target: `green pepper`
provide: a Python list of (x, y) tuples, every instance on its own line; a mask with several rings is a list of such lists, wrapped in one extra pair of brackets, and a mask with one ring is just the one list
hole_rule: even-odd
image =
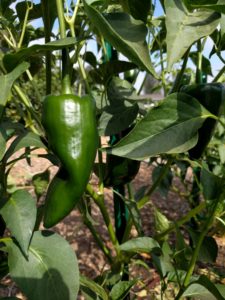
[(104, 185), (107, 187), (113, 186), (117, 186), (122, 184), (126, 184), (130, 182), (134, 179), (138, 172), (140, 167), (140, 161), (137, 161), (126, 158), (116, 156), (111, 154), (107, 154), (106, 171), (106, 173), (104, 179)]
[(44, 226), (48, 228), (53, 226), (63, 219), (67, 215), (69, 214), (76, 204), (81, 198), (86, 188), (95, 159), (98, 142), (98, 138), (95, 115), (95, 106), (92, 100), (89, 96), (80, 97), (68, 94), (58, 96), (50, 95), (45, 98), (43, 104), (42, 122), (47, 134), (50, 148), (60, 161), (61, 165), (58, 172), (49, 185), (46, 197), (44, 216)]
[[(130, 182), (134, 179), (138, 172), (140, 167), (140, 161), (132, 160), (127, 158), (116, 156), (111, 154), (107, 154), (106, 161), (106, 168), (104, 176), (104, 184), (106, 187), (124, 185)], [(118, 134), (111, 136), (110, 141), (110, 145), (112, 146), (118, 142), (119, 140), (130, 132), (131, 128), (129, 128)]]
[[(216, 116), (220, 116), (222, 112), (224, 104), (225, 96), (225, 90), (224, 86), (220, 83), (207, 83), (203, 84), (198, 84), (186, 86), (183, 86), (180, 91), (189, 95), (197, 99), (201, 105), (203, 105), (208, 111)], [(189, 155), (191, 159), (199, 159), (202, 155), (204, 151), (211, 139), (214, 132), (217, 121), (209, 118), (204, 122), (202, 126), (198, 131), (198, 142), (193, 148), (189, 150)]]

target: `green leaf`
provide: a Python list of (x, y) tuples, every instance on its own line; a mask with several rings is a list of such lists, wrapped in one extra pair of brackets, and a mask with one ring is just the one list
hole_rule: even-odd
[(76, 255), (66, 240), (57, 234), (47, 231), (38, 231), (34, 233), (30, 246), (28, 259), (25, 258), (16, 244), (12, 242), (7, 242), (9, 269), (12, 277), (29, 300), (38, 300), (42, 299), (55, 300), (62, 300), (77, 299), (77, 296), (79, 288), (79, 270)]
[(48, 168), (47, 170), (43, 171), (45, 172), (35, 174), (32, 178), (32, 182), (34, 186), (35, 190), (35, 193), (38, 198), (42, 196), (42, 194), (46, 191), (50, 178), (50, 172)]
[[(218, 246), (215, 239), (214, 238), (210, 236), (206, 236), (203, 241), (199, 252), (198, 259), (199, 261), (207, 263), (215, 263), (218, 253)], [(196, 232), (192, 230), (189, 229), (188, 231), (190, 235), (193, 242), (194, 247), (195, 247), (198, 241), (200, 232)]]
[(138, 65), (140, 68), (149, 72), (154, 76), (157, 77), (157, 76), (151, 62), (147, 45), (146, 41), (147, 29), (143, 22), (132, 19), (130, 15), (123, 13), (111, 13), (104, 16), (92, 5), (97, 0), (85, 0), (84, 3), (85, 10), (87, 14), (91, 21), (101, 33), (106, 40), (118, 51), (124, 55), (134, 63)]
[(3, 16), (5, 12), (12, 3), (16, 1), (17, 0), (1, 0), (0, 5), (0, 15), (1, 15)]
[(186, 274), (186, 271), (182, 270), (175, 270), (177, 271), (172, 271), (168, 272), (167, 277), (168, 282), (183, 282), (185, 278)]
[[(47, 10), (48, 21), (50, 29), (51, 30), (54, 24), (55, 18), (56, 20), (57, 14), (56, 4), (55, 0), (46, 0), (48, 1), (47, 5), (45, 3), (44, 9)], [(28, 20), (34, 20), (39, 18), (43, 18), (44, 25), (45, 23), (45, 16), (43, 13), (43, 3), (32, 3), (32, 10), (30, 10), (28, 16)], [(17, 16), (20, 20), (21, 24), (24, 20), (27, 7), (27, 2), (31, 5), (31, 3), (30, 1), (24, 1), (23, 2), (19, 2), (16, 6)], [(49, 5), (50, 9), (46, 6), (48, 5)]]
[[(14, 22), (16, 17), (13, 9), (10, 7), (12, 2), (14, 2), (15, 1), (5, 0), (1, 0), (0, 4), (0, 8), (1, 24), (2, 25), (1, 28), (5, 28), (8, 27), (12, 28), (13, 24), (15, 25), (15, 23)], [(3, 48), (1, 48), (5, 50), (7, 46)], [(3, 43), (3, 44), (4, 46), (7, 45)]]
[(217, 176), (205, 168), (202, 168), (201, 175), (201, 182), (203, 189), (203, 194), (205, 199), (208, 200), (213, 200), (219, 198), (223, 190), (223, 179)]
[(186, 289), (182, 295), (184, 297), (197, 297), (201, 299), (216, 300), (223, 300), (225, 299), (221, 294), (217, 288), (215, 284), (214, 284), (205, 276), (199, 276), (201, 277), (197, 280), (192, 282)]
[(142, 236), (144, 235), (142, 224), (141, 213), (140, 215), (140, 210), (138, 209), (137, 202), (135, 199), (128, 199), (124, 197), (119, 193), (115, 190), (114, 189), (114, 193), (118, 194), (120, 197), (124, 202), (129, 211), (131, 218), (136, 229), (139, 235)]
[(151, 272), (151, 267), (147, 261), (146, 262), (141, 259), (134, 258), (136, 259), (132, 261), (132, 265), (135, 265), (140, 266), (146, 269), (146, 270)]
[(1, 122), (1, 127), (0, 131), (2, 132), (3, 136), (5, 136), (7, 141), (12, 137), (15, 135), (19, 134), (25, 131), (24, 125), (20, 124), (22, 123), (17, 123), (7, 120), (9, 121), (3, 122)]
[(158, 242), (153, 239), (149, 237), (138, 237), (140, 238), (135, 238), (128, 241), (120, 245), (119, 247), (121, 251), (132, 252), (138, 253), (143, 252), (149, 253), (157, 251), (158, 253), (160, 249)]
[(93, 70), (93, 72), (98, 72), (102, 79), (102, 82), (108, 84), (109, 78), (110, 80), (112, 76), (115, 76), (119, 74), (120, 73), (128, 71), (132, 69), (136, 68), (136, 65), (132, 63), (127, 61), (122, 61), (116, 60), (114, 61), (110, 61), (100, 64), (97, 70)]
[(222, 164), (224, 164), (225, 162), (225, 145), (224, 144), (220, 144), (218, 147), (219, 156)]
[(4, 65), (8, 71), (10, 71), (22, 61), (26, 60), (28, 58), (32, 55), (35, 54), (39, 54), (43, 55), (47, 51), (52, 51), (57, 50), (75, 45), (78, 41), (74, 38), (72, 37), (69, 37), (65, 38), (54, 41), (44, 44), (36, 44), (31, 46), (27, 48), (23, 48), (18, 51), (14, 53), (9, 53), (4, 56), (3, 61)]
[(186, 244), (183, 234), (177, 224), (175, 224), (176, 230), (176, 252), (175, 252), (173, 257), (175, 262), (176, 262), (176, 269), (187, 270), (189, 266), (190, 259), (192, 254), (192, 250), (191, 247)]
[(139, 110), (139, 108), (137, 104), (132, 104), (127, 101), (122, 102), (124, 103), (118, 102), (117, 106), (106, 106), (99, 120), (99, 128), (98, 126), (99, 135), (106, 136), (108, 136), (119, 133), (129, 127), (133, 122), (136, 118)]
[(131, 100), (137, 97), (138, 97), (132, 84), (126, 80), (124, 80), (118, 77), (113, 77), (111, 81), (110, 81), (108, 85), (107, 94), (110, 104), (115, 105), (115, 106), (118, 105), (118, 100), (122, 101), (123, 100)]
[(50, 161), (53, 165), (60, 166), (60, 162), (58, 158), (53, 154), (52, 153), (48, 153), (46, 154), (40, 154), (39, 157), (42, 158), (49, 160), (49, 163)]
[(139, 235), (144, 235), (142, 224), (142, 221), (140, 212), (138, 208), (137, 203), (135, 200), (131, 199), (125, 199), (125, 203), (130, 213), (130, 215), (132, 219), (134, 225)]
[(203, 1), (203, 4), (201, 0), (200, 3), (201, 4), (197, 3), (192, 3), (191, 5), (192, 9), (201, 8), (208, 9), (221, 13), (223, 13), (224, 15), (225, 11), (225, 0), (220, 0), (216, 1)]
[(0, 130), (0, 161), (1, 161), (5, 153), (6, 147), (6, 138), (2, 132), (2, 130)]
[[(4, 244), (1, 244), (1, 251), (0, 268), (0, 277), (1, 283), (3, 279), (4, 281), (4, 279), (9, 273), (8, 263), (8, 259), (7, 255), (4, 255), (6, 254), (2, 252), (6, 252), (6, 248)], [(1, 228), (1, 232), (3, 233), (3, 228)], [(1, 220), (1, 224), (3, 224), (3, 220)]]
[(126, 99), (135, 94), (133, 86), (128, 82), (119, 78), (120, 77), (114, 77), (110, 82), (108, 86), (107, 93), (109, 103), (110, 104), (103, 108), (103, 112), (99, 120), (99, 127), (98, 125), (99, 134), (104, 136), (108, 136), (119, 133), (129, 127), (133, 123), (136, 118), (139, 111), (139, 106), (133, 101), (127, 101)]
[(166, 14), (166, 22), (167, 34), (166, 39), (168, 56), (167, 59), (168, 66), (167, 67), (170, 71), (174, 63), (181, 59), (189, 47), (196, 41), (203, 37), (211, 34), (217, 27), (219, 23), (220, 17), (220, 13), (213, 12), (206, 10), (196, 10), (192, 12), (188, 12), (181, 0), (165, 0)]
[(23, 148), (29, 147), (31, 146), (39, 148), (46, 148), (46, 147), (41, 140), (39, 135), (36, 134), (32, 132), (26, 131), (17, 137), (12, 143), (8, 149), (5, 155), (4, 159), (7, 160), (11, 157), (14, 153)]
[[(28, 4), (30, 7), (31, 5), (31, 1), (23, 1), (18, 3), (17, 3), (15, 8), (16, 8), (17, 17), (19, 18), (20, 22), (23, 22), (26, 14)], [(32, 4), (33, 8), (30, 11), (28, 15), (28, 20), (32, 20), (43, 17), (42, 16), (41, 11), (41, 5)]]
[(135, 279), (131, 281), (121, 281), (114, 285), (109, 295), (111, 300), (121, 300), (125, 298), (128, 294), (131, 288), (136, 284), (137, 280)]
[(221, 39), (224, 40), (225, 36), (225, 17), (224, 13), (221, 17), (220, 25), (221, 29)]
[(136, 19), (141, 20), (146, 23), (148, 15), (150, 12), (151, 5), (151, 1), (149, 0), (141, 0), (143, 1), (135, 0), (122, 0), (120, 1), (123, 6), (124, 10), (129, 13)]
[(156, 51), (162, 51), (164, 54), (166, 51), (166, 29), (165, 22), (165, 18), (164, 16), (157, 19), (155, 21), (159, 23), (154, 24), (154, 20), (153, 20), (151, 21), (153, 26), (157, 27), (157, 33), (154, 38), (152, 43), (151, 48), (152, 53), (154, 53)]
[(4, 206), (0, 209), (0, 213), (6, 223), (6, 225), (11, 231), (13, 236), (15, 237), (24, 253), (27, 255), (28, 248), (33, 231), (35, 223), (37, 210), (35, 201), (32, 197), (27, 191), (23, 190), (18, 190), (12, 194)]
[[(170, 189), (172, 183), (173, 175), (171, 171), (172, 170), (168, 170), (167, 174), (163, 178), (157, 188), (162, 197), (166, 198)], [(154, 183), (158, 178), (162, 171), (163, 167), (162, 165), (159, 165), (155, 167), (152, 173), (152, 179)]]
[(14, 82), (18, 77), (28, 69), (29, 65), (29, 63), (25, 62), (23, 62), (19, 65), (9, 73), (5, 75), (1, 75), (0, 78), (1, 85), (0, 94), (0, 118), (3, 110), (4, 105), (5, 106), (10, 95), (11, 89)]
[(179, 153), (184, 152), (193, 147), (196, 143), (198, 138), (197, 134), (198, 130), (202, 125), (205, 119), (212, 116), (196, 99), (188, 95), (181, 93), (175, 93), (170, 95), (158, 106), (150, 110), (145, 116), (134, 128), (131, 132), (112, 148), (107, 149), (107, 152), (120, 156), (140, 160), (163, 153)]
[(193, 6), (196, 6), (201, 7), (208, 4), (208, 5), (212, 5), (216, 4), (218, 0), (193, 0), (195, 1), (191, 0), (183, 0), (184, 3), (189, 10), (193, 10)]
[(173, 263), (172, 257), (173, 253), (167, 241), (165, 241), (161, 247), (162, 253), (160, 256), (156, 255), (153, 253), (151, 254), (153, 262), (153, 263), (159, 274), (161, 278), (165, 278), (166, 274), (169, 272), (173, 272), (174, 270), (174, 265), (173, 267), (174, 261)]
[[(108, 300), (108, 296), (103, 287), (98, 284), (92, 280), (89, 279), (89, 278), (82, 276), (80, 276), (80, 287), (81, 291), (87, 292), (87, 289), (92, 292), (96, 295), (100, 296), (102, 300)], [(96, 299), (95, 297), (94, 299)]]
[(103, 285), (107, 287), (111, 287), (113, 286), (121, 280), (121, 276), (120, 272), (117, 271), (119, 270), (112, 270), (110, 269), (102, 273), (102, 275), (98, 278), (102, 284), (105, 284)]
[(40, 227), (41, 223), (43, 219), (44, 212), (45, 206), (46, 205), (42, 204), (38, 206), (37, 209), (37, 213), (36, 220), (34, 228), (34, 231), (38, 231)]
[(215, 284), (216, 287), (223, 297), (225, 298), (225, 285), (223, 284)]
[[(201, 71), (206, 74), (212, 76), (213, 76), (212, 71), (210, 60), (208, 59), (203, 55), (202, 56), (202, 69)], [(198, 53), (196, 52), (192, 52), (191, 54), (190, 52), (190, 57), (195, 65), (197, 66), (198, 60)]]

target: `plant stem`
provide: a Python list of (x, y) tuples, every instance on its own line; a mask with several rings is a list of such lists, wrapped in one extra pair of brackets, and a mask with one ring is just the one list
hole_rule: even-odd
[[(90, 86), (88, 82), (87, 73), (86, 75), (85, 69), (83, 65), (82, 61), (78, 53), (78, 57), (77, 59), (79, 66), (82, 78), (83, 78), (85, 85), (86, 88), (89, 95), (91, 95), (92, 94)], [(79, 2), (78, 2), (75, 7), (73, 15), (71, 19), (70, 20), (67, 16), (66, 20), (69, 25), (72, 37), (76, 38), (76, 36), (75, 29), (74, 29), (76, 17), (79, 5)]]
[(64, 13), (63, 0), (56, 0), (57, 12), (58, 17), (59, 21), (60, 35), (61, 39), (65, 38), (66, 36), (66, 28), (65, 24)]
[[(62, 48), (62, 93), (69, 94), (73, 93), (72, 92), (71, 90), (70, 71), (70, 61), (68, 49), (64, 48), (63, 50)], [(66, 28), (64, 14), (63, 0), (56, 0), (57, 9), (57, 13), (59, 21), (60, 35), (61, 39), (66, 38)]]
[(131, 217), (129, 217), (127, 223), (123, 236), (122, 243), (126, 242), (128, 239), (130, 234), (131, 228), (133, 224), (133, 221)]
[[(103, 194), (104, 192), (103, 174), (103, 172), (102, 168), (103, 164), (102, 151), (98, 150), (98, 160), (99, 164), (98, 168), (99, 172), (99, 190), (100, 194)], [(101, 142), (99, 137), (99, 142), (101, 148)]]
[(166, 94), (166, 86), (165, 75), (165, 71), (163, 61), (163, 50), (161, 44), (161, 43), (159, 44), (160, 48), (160, 56), (161, 72), (161, 77), (162, 81), (163, 93), (164, 97)]
[(173, 159), (171, 158), (169, 158), (166, 164), (163, 166), (161, 171), (158, 177), (149, 190), (145, 195), (137, 204), (138, 208), (141, 209), (149, 200), (149, 198), (155, 190), (159, 185), (163, 179), (164, 177), (167, 173), (173, 161)]
[(33, 8), (33, 4), (31, 1), (30, 5), (28, 2), (26, 2), (27, 6), (26, 12), (25, 14), (24, 21), (21, 34), (20, 37), (20, 39), (18, 43), (17, 48), (20, 49), (22, 45), (26, 29), (26, 27), (27, 23), (30, 10), (34, 9)]
[(62, 48), (62, 90), (63, 94), (72, 94), (70, 74), (70, 60), (69, 53), (68, 49), (64, 48), (63, 50)]
[[(139, 209), (143, 208), (146, 203), (149, 202), (149, 199), (152, 194), (158, 186), (163, 179), (164, 177), (167, 173), (173, 160), (172, 158), (169, 158), (167, 162), (163, 167), (158, 177), (151, 187), (147, 192), (144, 197), (137, 202), (137, 208)], [(133, 224), (131, 217), (129, 217), (126, 228), (124, 233), (123, 242), (127, 240), (129, 236), (131, 228)]]
[(220, 197), (214, 204), (212, 211), (208, 218), (202, 231), (201, 232), (196, 245), (195, 246), (193, 254), (187, 271), (182, 287), (179, 292), (175, 299), (176, 300), (180, 300), (183, 293), (183, 292), (188, 285), (189, 285), (192, 274), (193, 274), (196, 263), (199, 253), (202, 243), (212, 223), (214, 219), (215, 214), (219, 201), (220, 203)]
[(20, 88), (20, 87), (15, 84), (14, 83), (13, 88), (19, 97), (26, 107), (29, 112), (33, 117), (37, 123), (40, 129), (43, 131), (43, 128), (40, 120), (38, 115), (35, 112), (30, 102), (27, 97), (24, 93)]
[(137, 95), (141, 95), (140, 94), (144, 86), (149, 74), (146, 72), (143, 80), (137, 92)]
[(86, 74), (82, 61), (80, 57), (78, 57), (78, 62), (81, 73), (85, 84), (85, 86), (89, 95), (91, 95), (92, 94), (90, 86), (88, 82), (87, 74)]
[(51, 94), (52, 77), (51, 67), (52, 55), (50, 51), (47, 51), (45, 56), (46, 60), (46, 71), (45, 69), (46, 77), (46, 95)]
[(114, 210), (115, 230), (117, 239), (120, 245), (122, 243), (124, 234), (126, 228), (127, 222), (129, 218), (129, 212), (127, 207), (122, 197), (126, 196), (125, 195), (125, 187), (122, 183), (121, 185), (115, 186), (113, 186), (113, 194)]
[[(49, 1), (47, 0), (41, 0), (41, 4), (43, 16), (44, 26), (45, 39), (45, 43), (51, 42), (50, 41), (51, 32), (50, 23), (50, 12)], [(45, 55), (46, 63), (46, 68), (45, 72), (46, 76), (46, 95), (51, 94), (52, 75), (51, 68), (51, 64), (52, 56), (51, 51), (46, 51)]]
[[(0, 243), (5, 243), (13, 241), (12, 240), (12, 238), (8, 237), (4, 237), (0, 239)], [(2, 251), (2, 246), (0, 250)], [(4, 248), (4, 247), (3, 246), (3, 248)]]
[(75, 25), (76, 18), (78, 11), (80, 3), (80, 0), (77, 0), (75, 6), (72, 17), (70, 18), (66, 16), (65, 18), (68, 24)]
[(97, 233), (92, 223), (88, 218), (85, 213), (82, 206), (86, 204), (81, 204), (80, 206), (79, 204), (79, 209), (82, 215), (84, 224), (85, 224), (92, 234), (92, 235), (96, 242), (99, 247), (107, 258), (110, 263), (112, 263), (112, 257), (110, 251), (104, 244), (98, 232)]
[(183, 225), (188, 222), (192, 218), (201, 212), (205, 207), (205, 203), (203, 202), (201, 203), (190, 211), (183, 217), (177, 221), (176, 220), (176, 224), (172, 224), (168, 229), (154, 236), (154, 237), (156, 240), (160, 240), (164, 238), (167, 235), (176, 229), (176, 227), (179, 227)]
[(31, 153), (31, 152), (36, 150), (39, 148), (35, 147), (31, 149), (28, 151), (28, 153), (25, 153), (22, 154), (18, 157), (9, 161), (7, 161), (8, 157), (9, 156), (3, 157), (2, 161), (5, 161), (5, 164), (7, 167), (11, 165), (16, 163), (16, 162), (26, 158), (28, 154), (29, 153), (30, 155)]
[(5, 34), (1, 33), (4, 39), (5, 39), (9, 46), (11, 46), (14, 50), (15, 48), (15, 46)]
[[(124, 231), (122, 242), (123, 243), (127, 241), (129, 237), (130, 231), (133, 224), (133, 221), (131, 216), (130, 215), (127, 221), (126, 227)], [(135, 203), (136, 205), (136, 199), (135, 201), (132, 185), (130, 182), (127, 185), (128, 197), (129, 201), (131, 201)], [(137, 232), (138, 232), (139, 236), (144, 236), (144, 234), (143, 229), (136, 228)]]
[(7, 194), (7, 180), (6, 167), (6, 163), (2, 158), (0, 165), (0, 193), (1, 205), (0, 203), (1, 207), (4, 202), (5, 195)]
[(94, 227), (91, 223), (91, 222), (86, 219), (85, 218), (84, 223), (88, 228), (90, 231), (97, 244), (104, 254), (108, 260), (111, 265), (113, 263), (113, 259), (108, 248), (106, 247), (102, 241), (102, 240), (96, 231)]
[(109, 61), (109, 59), (107, 51), (105, 42), (103, 37), (100, 33), (100, 40), (102, 48), (102, 49), (104, 56), (105, 60), (108, 61)]
[(15, 39), (13, 35), (11, 30), (7, 27), (6, 28), (6, 29), (8, 32), (10, 36), (12, 42), (13, 48), (14, 50), (16, 48), (16, 44), (17, 44)]
[(127, 184), (128, 198), (134, 200), (134, 194), (132, 186), (130, 182), (128, 183)]
[(218, 204), (218, 202), (215, 204), (214, 205), (213, 211), (212, 213), (206, 222), (205, 227), (201, 232), (194, 250), (186, 276), (183, 284), (185, 288), (189, 283), (194, 270), (194, 269), (202, 243), (214, 219), (215, 212)]
[(180, 82), (181, 84), (182, 77), (186, 68), (187, 63), (189, 55), (190, 49), (191, 48), (189, 48), (186, 53), (184, 57), (184, 58), (181, 69), (177, 75), (172, 88), (169, 93), (170, 93), (170, 94), (178, 91), (180, 87)]
[(115, 249), (118, 255), (119, 251), (118, 246), (119, 246), (118, 239), (117, 241), (116, 235), (107, 210), (106, 209), (104, 201), (103, 195), (98, 195), (93, 189), (89, 183), (87, 186), (87, 192), (92, 198), (96, 204), (99, 208), (103, 217), (105, 223), (107, 227), (108, 232), (113, 245), (114, 245)]
[(33, 77), (30, 71), (28, 70), (30, 69), (26, 70), (26, 74), (27, 74), (29, 81), (30, 79), (31, 85), (32, 85), (36, 95), (40, 103), (41, 99), (41, 96), (38, 89), (36, 84), (33, 79)]
[(212, 82), (218, 82), (220, 78), (224, 75), (225, 71), (225, 64), (223, 67), (218, 73), (215, 77)]
[(198, 41), (197, 42), (197, 60), (196, 77), (196, 83), (198, 84), (202, 83), (202, 47), (201, 40), (200, 40)]

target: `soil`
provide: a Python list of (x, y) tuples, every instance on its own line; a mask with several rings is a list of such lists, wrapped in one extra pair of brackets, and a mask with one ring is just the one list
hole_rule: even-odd
[[(78, 210), (74, 209), (60, 224), (53, 228), (53, 230), (64, 236), (71, 245), (76, 253), (78, 259), (80, 272), (84, 275), (90, 278), (94, 278), (99, 275), (109, 267), (105, 260), (103, 255), (96, 245), (94, 240), (89, 230), (83, 225), (81, 216)], [(144, 232), (146, 236), (152, 236), (155, 231), (153, 208), (151, 202), (155, 205), (172, 221), (179, 219), (187, 213), (189, 206), (185, 198), (179, 195), (175, 192), (170, 192), (166, 198), (163, 198), (157, 190), (152, 196), (149, 203), (141, 211), (141, 216)], [(18, 188), (25, 188), (34, 195), (34, 192), (31, 180), (33, 175), (42, 172), (50, 167), (52, 177), (58, 168), (52, 166), (46, 159), (36, 157), (37, 154), (44, 153), (43, 150), (38, 150), (33, 154), (30, 166), (24, 159), (17, 162), (10, 172), (9, 180), (9, 184)], [(160, 293), (160, 280), (153, 267), (148, 270), (140, 266), (135, 266), (131, 271), (131, 276), (137, 274), (141, 277), (145, 285), (145, 289), (137, 286), (134, 291), (138, 295), (138, 299), (158, 299), (157, 297)], [(151, 184), (152, 166), (142, 162), (140, 171), (138, 175), (132, 183), (135, 191), (144, 186)], [(0, 287), (0, 296), (16, 296), (24, 300), (26, 299), (21, 293), (8, 275), (3, 281)], [(225, 237), (216, 235), (216, 239), (219, 249), (217, 260), (213, 267), (220, 269), (221, 273), (225, 274)], [(92, 216), (96, 223), (97, 230), (109, 247), (111, 247), (107, 232), (98, 209), (93, 203), (92, 208)], [(105, 200), (112, 219), (113, 221), (113, 210), (112, 191), (109, 189), (105, 189)], [(178, 178), (173, 178), (173, 186), (182, 192), (182, 186)], [(143, 254), (142, 257), (150, 266), (150, 256)], [(97, 185), (97, 178), (93, 175), (91, 180), (93, 185)], [(207, 267), (203, 266), (202, 271), (208, 273)], [(137, 235), (136, 231), (132, 228), (132, 236)], [(219, 281), (225, 284), (225, 280), (220, 277)], [(174, 297), (168, 294), (168, 300)], [(79, 299), (83, 299), (81, 295)], [(168, 290), (168, 293), (172, 292)]]

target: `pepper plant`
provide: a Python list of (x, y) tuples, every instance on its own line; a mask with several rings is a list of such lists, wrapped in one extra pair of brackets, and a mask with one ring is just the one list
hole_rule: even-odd
[[(197, 272), (198, 262), (214, 263), (217, 257), (218, 248), (214, 235), (219, 230), (224, 230), (224, 162), (224, 111), (225, 89), (223, 83), (225, 67), (223, 52), (225, 45), (225, 2), (221, 0), (201, 1), (173, 0), (78, 0), (74, 1), (54, 0), (27, 1), (1, 0), (0, 5), (0, 183), (0, 251), (0, 274), (2, 281), (8, 274), (29, 300), (78, 299), (82, 294), (85, 299), (138, 299), (134, 288), (141, 285), (141, 278), (129, 274), (130, 266), (135, 262), (140, 264), (140, 253), (147, 253), (150, 258), (149, 266), (143, 259), (141, 263), (151, 271), (150, 266), (158, 273), (161, 285), (160, 299), (165, 299), (168, 288), (173, 287), (172, 299), (194, 299), (205, 296), (209, 299), (225, 299), (225, 289), (222, 284), (212, 282), (208, 277)], [(73, 210), (78, 210), (109, 266), (109, 270), (94, 278), (86, 278), (79, 270), (76, 254), (66, 240), (54, 231), (54, 226), (60, 223)], [(44, 149), (47, 154), (39, 154), (40, 159), (47, 159), (59, 169), (51, 180), (48, 171), (34, 176), (35, 196), (23, 188), (11, 190), (9, 184), (9, 176), (13, 166), (20, 160), (26, 159), (28, 163), (36, 149)], [(185, 196), (189, 206), (189, 212), (176, 221), (170, 220), (151, 202), (151, 196), (158, 189), (166, 195), (173, 188), (172, 177), (178, 175), (185, 189)], [(141, 211), (149, 203), (154, 207), (155, 231), (152, 236), (147, 236), (142, 225)], [(131, 181), (141, 173), (141, 162), (152, 166), (152, 184), (135, 190)], [(104, 221), (111, 246), (103, 240), (91, 217), (93, 204), (98, 207)], [(154, 77), (161, 94), (160, 101), (151, 101), (144, 91), (146, 81), (149, 76)], [(114, 221), (105, 201), (105, 187), (113, 190)], [(217, 73), (212, 71), (211, 62), (216, 57), (220, 62), (221, 66)], [(89, 180), (94, 171), (98, 179), (97, 188)], [(191, 169), (191, 181), (188, 186), (185, 177)], [(205, 55), (210, 40), (212, 45), (210, 55)], [(173, 232), (176, 242), (171, 244), (169, 237)], [(131, 228), (136, 228), (137, 236), (132, 238)], [(108, 142), (107, 148), (102, 142), (106, 138)], [(19, 299), (14, 297), (1, 299)]]

